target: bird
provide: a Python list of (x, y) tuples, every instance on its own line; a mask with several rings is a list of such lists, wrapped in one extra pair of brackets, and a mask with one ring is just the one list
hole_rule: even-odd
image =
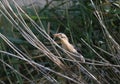
[[(77, 57), (80, 57), (76, 59), (79, 60), (84, 63), (85, 62), (85, 59), (82, 54), (78, 53), (78, 51), (75, 48), (69, 41), (68, 37), (64, 33), (57, 33), (52, 35), (53, 35), (55, 38), (59, 38), (60, 39), (60, 43), (61, 43), (62, 47), (63, 48), (68, 51), (78, 56)], [(80, 59), (79, 59), (80, 58)]]

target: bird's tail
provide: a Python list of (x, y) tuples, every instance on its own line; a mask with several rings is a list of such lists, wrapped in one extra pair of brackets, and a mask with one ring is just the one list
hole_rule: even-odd
[(85, 58), (83, 57), (84, 56), (79, 53), (73, 53), (76, 55), (74, 55), (76, 60), (79, 61), (83, 62), (84, 63), (85, 62)]

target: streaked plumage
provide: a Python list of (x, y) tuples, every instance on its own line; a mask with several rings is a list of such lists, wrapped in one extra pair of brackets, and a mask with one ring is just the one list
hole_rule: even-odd
[[(60, 43), (61, 43), (63, 48), (70, 52), (75, 54), (80, 57), (80, 61), (85, 62), (85, 60), (83, 56), (79, 53), (77, 51), (71, 43), (70, 45), (68, 38), (65, 34), (61, 33), (56, 33), (58, 34), (54, 34), (54, 37), (56, 37), (60, 39)], [(78, 60), (78, 59), (77, 58), (77, 60)]]

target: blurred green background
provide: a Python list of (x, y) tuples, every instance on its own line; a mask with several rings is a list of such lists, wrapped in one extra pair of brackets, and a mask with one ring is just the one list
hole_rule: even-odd
[[(120, 54), (120, 50), (111, 40), (103, 27), (100, 23), (98, 18), (95, 15), (96, 10), (98, 11), (106, 27), (106, 29), (116, 42), (119, 46), (120, 42), (120, 1), (118, 0), (94, 0), (95, 8), (94, 7), (90, 0), (62, 0), (64, 1), (56, 0), (51, 0), (53, 1), (49, 2), (42, 8), (38, 6), (34, 6), (34, 4), (27, 6), (20, 7), (29, 15), (29, 17), (33, 19), (42, 29), (46, 31), (49, 36), (53, 38), (53, 34), (60, 32), (65, 33), (68, 37), (70, 41), (71, 44), (73, 44), (81, 49), (82, 53), (86, 59), (101, 61), (102, 63), (102, 61), (96, 54), (93, 50), (94, 50), (101, 56), (112, 64), (119, 65), (120, 57), (119, 59)], [(21, 50), (29, 56), (35, 61), (47, 67), (53, 68), (55, 70), (61, 72), (59, 69), (57, 70), (56, 66), (47, 58), (43, 55), (43, 57), (42, 58), (42, 54), (26, 41), (19, 31), (14, 27), (14, 24), (11, 24), (9, 20), (1, 13), (0, 14), (0, 33), (1, 33), (5, 36), (12, 42)], [(23, 74), (27, 73), (26, 76), (31, 79), (36, 81), (43, 80), (41, 79), (37, 79), (43, 76), (36, 74), (39, 72), (33, 70), (29, 64), (28, 66), (26, 62), (25, 62), (9, 56), (5, 54), (0, 53), (0, 59), (9, 64), (17, 70)], [(0, 77), (1, 83), (10, 84), (29, 84), (19, 75), (9, 68), (4, 64), (0, 63)], [(104, 76), (103, 77), (107, 82), (103, 82), (102, 84), (107, 84), (108, 81), (109, 81), (110, 84), (119, 84), (120, 82), (120, 74), (119, 72), (120, 68), (117, 69), (118, 73), (112, 69), (107, 67), (96, 67), (98, 71), (101, 68), (100, 72), (104, 72), (110, 75)], [(32, 31), (38, 38), (44, 44), (50, 49), (52, 49), (48, 47), (51, 47), (50, 43), (34, 28), (33, 24), (31, 24), (30, 20), (23, 14), (21, 14), (25, 21), (28, 26)], [(15, 54), (17, 53), (13, 50), (0, 38), (0, 50), (2, 50)], [(19, 16), (18, 12), (15, 6), (11, 5), (12, 8), (16, 13)], [(57, 78), (60, 83), (60, 84), (64, 84), (66, 83), (61, 83), (61, 79), (62, 81), (64, 80), (60, 78)], [(19, 21), (12, 15), (15, 21), (19, 23)], [(53, 4), (54, 2), (58, 3), (54, 6)], [(22, 29), (22, 24), (19, 24), (21, 27)], [(54, 74), (50, 74), (53, 76), (54, 78)], [(48, 84), (48, 82), (45, 82), (45, 84)], [(37, 59), (37, 55), (38, 57), (40, 59)], [(91, 82), (90, 84), (95, 84)], [(0, 8), (1, 11), (3, 9), (1, 8)]]

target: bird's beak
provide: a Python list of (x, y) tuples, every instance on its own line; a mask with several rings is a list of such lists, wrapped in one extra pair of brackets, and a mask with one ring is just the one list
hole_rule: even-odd
[(53, 35), (55, 38), (60, 36), (58, 35), (60, 34), (53, 34)]
[(60, 34), (53, 34), (54, 38), (58, 37), (57, 38), (56, 43), (61, 43), (61, 41), (59, 39), (58, 41)]

